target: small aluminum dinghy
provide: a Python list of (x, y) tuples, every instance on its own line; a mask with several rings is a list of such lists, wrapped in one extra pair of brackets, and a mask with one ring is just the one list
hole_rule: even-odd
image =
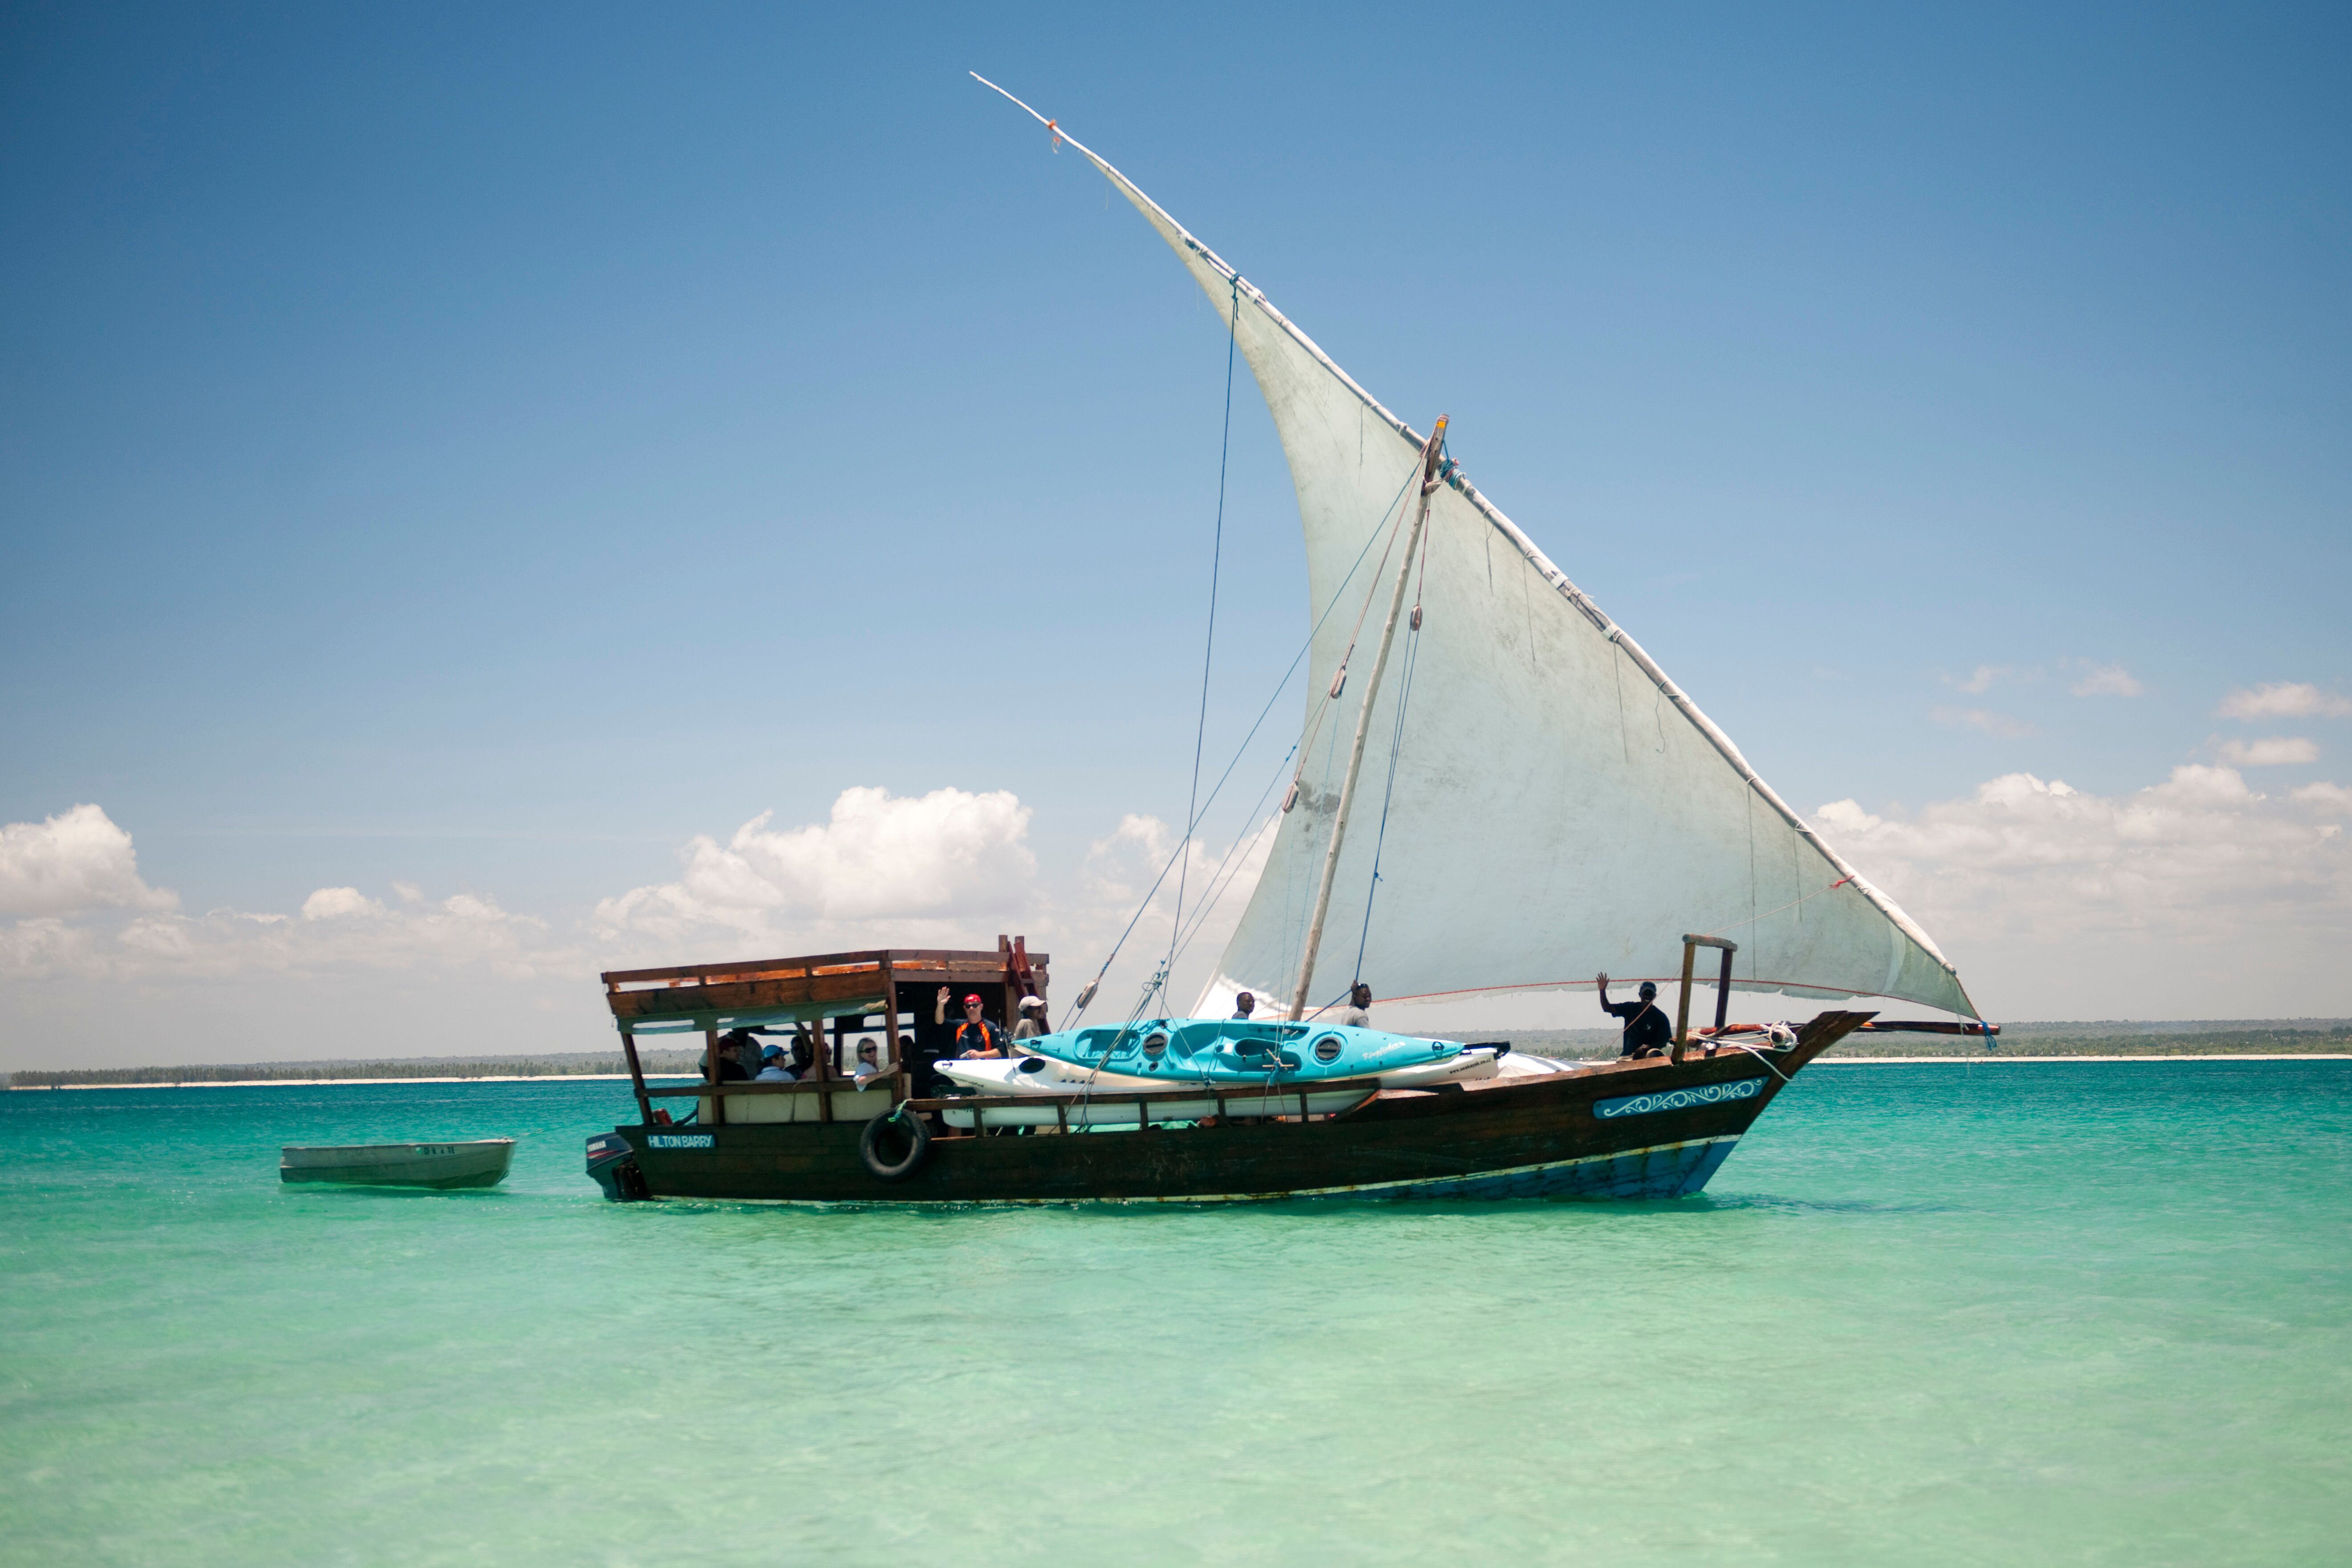
[(488, 1187), (497, 1184), (509, 1172), (515, 1139), (499, 1139), (337, 1147), (285, 1146), (281, 1151), (281, 1182), (446, 1189)]

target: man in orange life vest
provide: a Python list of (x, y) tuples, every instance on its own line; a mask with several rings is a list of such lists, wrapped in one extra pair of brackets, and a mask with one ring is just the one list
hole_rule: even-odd
[[(955, 1056), (965, 1058), (1000, 1058), (1004, 1054), (1002, 1031), (983, 1018), (982, 998), (976, 994), (969, 994), (962, 999), (963, 1021), (957, 1026), (953, 1039)], [(942, 985), (937, 994), (934, 1024), (944, 1026), (947, 1007), (950, 995), (950, 989)]]

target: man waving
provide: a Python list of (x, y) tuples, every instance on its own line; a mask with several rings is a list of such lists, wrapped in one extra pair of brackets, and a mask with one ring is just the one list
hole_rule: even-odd
[(1609, 975), (1604, 972), (1598, 974), (1596, 980), (1601, 1005), (1605, 1013), (1624, 1020), (1623, 1043), (1620, 1058), (1632, 1058), (1664, 1050), (1672, 1046), (1673, 1031), (1661, 1009), (1655, 1004), (1657, 988), (1654, 982), (1643, 981), (1638, 987), (1638, 1001), (1611, 1004), (1608, 999)]

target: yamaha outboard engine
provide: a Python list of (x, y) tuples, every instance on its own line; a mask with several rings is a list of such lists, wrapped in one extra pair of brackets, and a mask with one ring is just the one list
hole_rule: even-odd
[(600, 1134), (589, 1139), (586, 1145), (586, 1173), (597, 1182), (609, 1200), (618, 1202), (640, 1201), (652, 1196), (633, 1149), (619, 1133)]

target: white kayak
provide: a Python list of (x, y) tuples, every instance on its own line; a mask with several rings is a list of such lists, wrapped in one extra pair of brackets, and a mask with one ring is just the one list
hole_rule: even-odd
[(1424, 1089), (1445, 1083), (1460, 1083), (1495, 1079), (1499, 1073), (1508, 1047), (1467, 1047), (1457, 1056), (1380, 1074), (1377, 1079), (1383, 1089)]
[(1541, 1057), (1514, 1052), (1498, 1060), (1498, 1076), (1507, 1079), (1528, 1079), (1574, 1073), (1599, 1064), (1595, 1062)]
[[(949, 1126), (972, 1128), (976, 1115), (983, 1126), (1135, 1126), (1143, 1113), (1135, 1100), (1117, 1098), (1123, 1093), (1162, 1093), (1188, 1086), (1164, 1079), (1114, 1073), (1033, 1056), (1014, 1058), (955, 1058), (939, 1061), (937, 1070), (959, 1085), (986, 1096), (1084, 1095), (1085, 1102), (1066, 1106), (994, 1106), (942, 1111)], [(1148, 1113), (1153, 1123), (1195, 1121), (1221, 1114), (1240, 1117), (1330, 1115), (1356, 1108), (1380, 1089), (1424, 1089), (1446, 1082), (1474, 1081), (1496, 1077), (1502, 1052), (1478, 1049), (1448, 1058), (1326, 1087), (1273, 1084), (1255, 1093), (1226, 1084), (1222, 1104), (1215, 1096), (1149, 1101)]]
[(960, 1085), (983, 1094), (1066, 1094), (1118, 1089), (1157, 1091), (1186, 1087), (1181, 1083), (1077, 1067), (1036, 1055), (1006, 1058), (949, 1058), (937, 1061), (937, 1071)]
[[(1001, 1105), (946, 1110), (941, 1113), (949, 1126), (968, 1130), (978, 1117), (984, 1127), (1049, 1126), (1087, 1127), (1136, 1126), (1147, 1108), (1118, 1095), (1142, 1093), (1161, 1095), (1188, 1087), (1180, 1083), (1075, 1067), (1048, 1058), (1030, 1057), (1018, 1058), (949, 1059), (937, 1063), (938, 1071), (961, 1086), (989, 1097), (1085, 1096), (1080, 1103), (1070, 1105)], [(1255, 1093), (1246, 1089), (1228, 1093), (1221, 1113), (1233, 1116), (1298, 1115), (1302, 1109), (1301, 1095), (1294, 1090)], [(1193, 1122), (1221, 1114), (1215, 1096), (1205, 1093), (1199, 1099), (1171, 1099), (1148, 1101), (1148, 1114), (1153, 1123)], [(1303, 1107), (1308, 1115), (1328, 1115), (1354, 1108), (1372, 1097), (1373, 1087), (1359, 1082), (1349, 1087), (1307, 1091)]]
[[(1187, 1087), (1181, 1080), (1117, 1073), (1103, 1068), (1076, 1066), (1042, 1056), (1008, 1058), (953, 1058), (938, 1061), (937, 1070), (960, 1085), (984, 1094), (1095, 1094), (1120, 1090), (1159, 1091)], [(1496, 1077), (1505, 1052), (1486, 1047), (1472, 1047), (1456, 1056), (1379, 1074), (1371, 1080), (1383, 1089), (1427, 1088), (1440, 1083), (1476, 1081)], [(1277, 1079), (1267, 1086), (1271, 1093), (1296, 1098), (1297, 1086)], [(1342, 1080), (1359, 1086), (1366, 1080)]]

